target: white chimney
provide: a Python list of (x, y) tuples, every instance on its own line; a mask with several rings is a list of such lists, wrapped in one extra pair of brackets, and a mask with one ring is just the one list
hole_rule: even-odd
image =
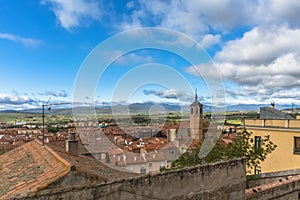
[(168, 134), (168, 141), (170, 142), (174, 142), (176, 137), (176, 129), (169, 129)]
[(72, 133), (74, 132), (70, 133), (69, 134), (68, 140), (66, 140), (66, 152), (71, 155), (78, 155), (78, 140), (76, 140), (76, 133)]

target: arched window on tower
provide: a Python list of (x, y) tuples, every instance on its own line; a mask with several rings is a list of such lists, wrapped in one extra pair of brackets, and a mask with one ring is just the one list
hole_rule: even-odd
[(198, 108), (196, 108), (196, 114), (198, 114)]
[(191, 108), (191, 114), (193, 114), (193, 108)]

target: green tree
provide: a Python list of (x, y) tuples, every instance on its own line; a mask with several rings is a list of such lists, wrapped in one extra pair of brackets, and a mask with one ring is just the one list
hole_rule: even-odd
[(245, 129), (243, 129), (243, 131), (239, 133), (237, 137), (234, 141), (234, 143), (230, 144), (226, 147), (226, 155), (230, 160), (230, 158), (239, 157), (245, 157), (247, 161), (247, 166), (249, 170), (251, 170), (256, 167), (260, 166), (261, 162), (265, 160), (269, 154), (270, 154), (276, 149), (277, 145), (273, 143), (270, 139), (270, 136), (268, 135), (261, 137), (260, 144), (257, 148), (254, 144), (253, 133), (249, 132)]
[(265, 136), (261, 138), (259, 147), (255, 147), (254, 144), (253, 133), (249, 132), (244, 128), (243, 131), (239, 132), (233, 142), (226, 145), (222, 145), (218, 143), (213, 148), (204, 159), (199, 159), (198, 154), (201, 147), (200, 143), (196, 150), (191, 152), (187, 152), (181, 155), (181, 157), (174, 162), (173, 162), (172, 166), (176, 168), (180, 167), (189, 166), (201, 163), (206, 163), (217, 162), (217, 161), (230, 159), (242, 157), (246, 158), (247, 164), (248, 169), (251, 170), (256, 167), (260, 166), (261, 162), (264, 161), (269, 154), (276, 149), (277, 145), (272, 142), (269, 135)]
[(50, 126), (48, 127), (47, 128), (48, 133), (49, 132), (56, 133), (60, 130), (59, 129), (58, 127), (54, 127)]
[(201, 144), (199, 143), (197, 146), (196, 150), (192, 151), (189, 151), (184, 153), (176, 160), (172, 163), (172, 168), (179, 168), (187, 166), (192, 166), (197, 164), (200, 163), (200, 159), (198, 155), (199, 153)]

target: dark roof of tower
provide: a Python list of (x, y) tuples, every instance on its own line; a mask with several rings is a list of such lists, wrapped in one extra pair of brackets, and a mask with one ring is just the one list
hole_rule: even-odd
[(189, 106), (198, 106), (203, 107), (203, 103), (202, 105), (198, 100), (197, 91), (195, 94), (195, 98), (194, 102)]
[(199, 102), (200, 101), (195, 101), (189, 106), (198, 106), (202, 107), (204, 105)]

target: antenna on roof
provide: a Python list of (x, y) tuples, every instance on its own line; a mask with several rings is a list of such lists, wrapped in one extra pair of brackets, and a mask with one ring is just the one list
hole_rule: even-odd
[[(296, 104), (292, 103), (292, 114), (295, 114), (296, 108)], [(295, 107), (294, 108), (294, 106), (295, 106)]]
[(58, 103), (51, 103), (53, 104), (49, 103), (49, 102), (51, 98), (52, 97), (50, 97), (46, 104), (42, 104), (42, 135), (43, 133), (42, 138), (42, 146), (44, 146), (45, 142), (45, 106), (46, 106), (48, 111), (51, 113), (51, 106), (55, 105), (59, 105), (70, 104), (72, 103), (64, 103), (66, 102)]

